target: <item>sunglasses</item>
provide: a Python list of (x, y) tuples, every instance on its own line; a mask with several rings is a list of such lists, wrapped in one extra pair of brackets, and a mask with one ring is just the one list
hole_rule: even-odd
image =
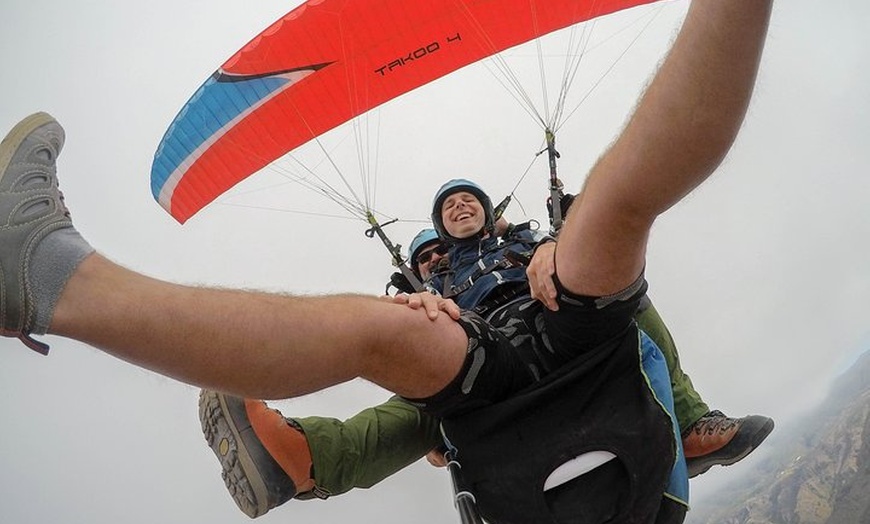
[(417, 256), (416, 261), (418, 265), (429, 263), (434, 255), (437, 254), (443, 257), (449, 250), (449, 246), (445, 244), (440, 244), (432, 249), (426, 251)]

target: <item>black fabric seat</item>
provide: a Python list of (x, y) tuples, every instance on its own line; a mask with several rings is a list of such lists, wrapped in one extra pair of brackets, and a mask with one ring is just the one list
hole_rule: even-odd
[[(671, 419), (654, 397), (641, 370), (638, 329), (634, 324), (615, 340), (577, 358), (573, 362), (509, 399), (443, 421), (444, 434), (456, 449), (466, 487), (476, 497), (481, 514), (488, 522), (502, 524), (559, 523), (617, 523), (650, 524), (655, 522), (675, 459), (675, 442)], [(567, 461), (594, 449), (612, 452), (617, 457), (587, 473), (545, 492), (542, 485), (552, 471)], [(682, 522), (680, 516), (667, 522)]]

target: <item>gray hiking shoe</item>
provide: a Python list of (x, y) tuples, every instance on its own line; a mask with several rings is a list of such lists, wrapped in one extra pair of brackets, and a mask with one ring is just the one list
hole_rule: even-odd
[(241, 511), (250, 517), (255, 518), (282, 504), (298, 494), (294, 482), (268, 452), (254, 431), (248, 417), (244, 399), (206, 390), (202, 390), (199, 401), (199, 415), (204, 436), (221, 464), (224, 482), (230, 494)]
[(728, 417), (719, 411), (715, 410), (704, 415), (689, 428), (682, 436), (688, 472), (690, 478), (703, 474), (715, 465), (727, 466), (736, 463), (746, 457), (764, 441), (774, 428), (774, 421), (769, 417), (753, 415), (737, 419)]
[(64, 129), (47, 113), (36, 113), (26, 118), (14, 127), (0, 144), (0, 335), (17, 337), (29, 347), (43, 354), (47, 354), (48, 346), (31, 338), (30, 333), (34, 330), (35, 307), (29, 275), (31, 258), (36, 247), (49, 233), (73, 225), (59, 189), (56, 174), (56, 160), (64, 144)]

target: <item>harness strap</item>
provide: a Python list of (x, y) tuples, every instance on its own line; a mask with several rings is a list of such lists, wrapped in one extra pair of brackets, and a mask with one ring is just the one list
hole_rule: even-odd
[(516, 282), (498, 286), (486, 296), (482, 303), (471, 310), (483, 318), (487, 318), (501, 308), (511, 303), (518, 298), (529, 293), (529, 286), (528, 282)]
[[(486, 251), (477, 262), (477, 269), (463, 282), (457, 285), (453, 285), (453, 273), (449, 272), (444, 277), (444, 298), (452, 298), (471, 288), (478, 279), (499, 270), (520, 267), (525, 267), (529, 265), (533, 251), (518, 251), (509, 249), (512, 245), (519, 244), (531, 245), (530, 239), (520, 238), (519, 233), (532, 229), (532, 221), (515, 225), (511, 224), (501, 238), (502, 242)], [(504, 250), (504, 258), (485, 266), (482, 256), (497, 250)]]
[(484, 267), (479, 267), (466, 281), (459, 285), (452, 285), (452, 274), (448, 274), (445, 280), (445, 290), (444, 298), (451, 298), (458, 295), (473, 286), (474, 282), (481, 277), (491, 273), (499, 269), (508, 269), (514, 267), (510, 260), (505, 258)]

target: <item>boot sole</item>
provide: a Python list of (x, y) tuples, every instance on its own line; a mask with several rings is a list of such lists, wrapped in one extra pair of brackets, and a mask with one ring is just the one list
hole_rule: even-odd
[(244, 444), (238, 428), (230, 415), (230, 410), (225, 396), (215, 392), (203, 390), (200, 395), (199, 404), (199, 415), (203, 433), (208, 444), (220, 462), (222, 469), (222, 477), (229, 492), (239, 509), (251, 518), (255, 518), (267, 512), (268, 492), (263, 479), (259, 474), (254, 461)]
[(741, 461), (753, 451), (764, 441), (774, 428), (774, 421), (770, 418), (766, 423), (759, 428), (749, 439), (748, 445), (744, 445), (745, 449), (741, 453), (734, 455), (727, 453), (729, 447), (736, 447), (731, 445), (725, 446), (721, 454), (713, 454), (701, 460), (694, 461), (691, 465), (687, 464), (689, 478), (693, 478), (706, 472), (716, 465), (729, 466)]
[(16, 125), (0, 143), (0, 173), (5, 173), (9, 163), (23, 141), (36, 129), (55, 120), (52, 116), (43, 112), (30, 115)]

